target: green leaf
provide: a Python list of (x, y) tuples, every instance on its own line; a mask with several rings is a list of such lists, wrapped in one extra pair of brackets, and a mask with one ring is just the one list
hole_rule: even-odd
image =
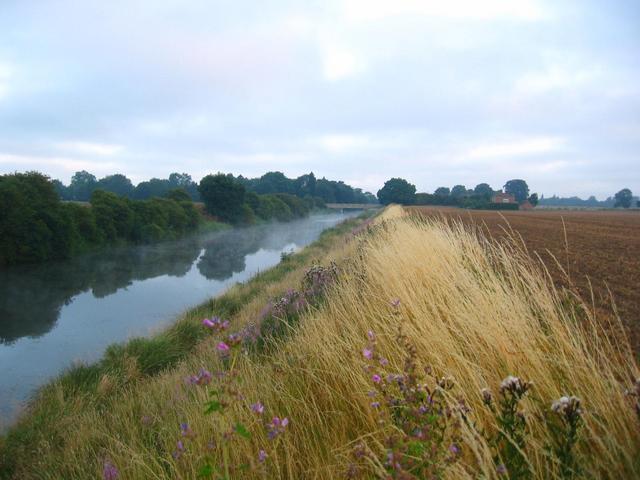
[(221, 403), (217, 400), (213, 400), (208, 402), (204, 405), (206, 405), (205, 414), (212, 414), (210, 413), (221, 411), (223, 407)]
[(215, 472), (215, 470), (210, 464), (206, 464), (200, 468), (198, 473), (198, 477), (200, 478), (204, 477), (208, 477), (212, 476)]
[(240, 435), (245, 438), (249, 439), (251, 436), (250, 432), (249, 432), (243, 424), (238, 422), (235, 426), (235, 431)]

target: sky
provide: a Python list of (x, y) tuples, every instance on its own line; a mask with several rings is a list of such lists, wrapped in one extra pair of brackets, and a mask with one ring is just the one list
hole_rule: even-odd
[(166, 178), (170, 172), (188, 172), (196, 179), (220, 171), (254, 177), (276, 169), (291, 177), (310, 172), (375, 192), (391, 177), (404, 177), (425, 193), (442, 186), (488, 184), (498, 189), (510, 178), (522, 178), (539, 194), (606, 198), (625, 186), (640, 194), (640, 1), (539, 0), (320, 0), (294, 1), (256, 0), (0, 0), (0, 173), (37, 170), (68, 183), (75, 170), (87, 170), (99, 177), (123, 172), (136, 183), (152, 177)]

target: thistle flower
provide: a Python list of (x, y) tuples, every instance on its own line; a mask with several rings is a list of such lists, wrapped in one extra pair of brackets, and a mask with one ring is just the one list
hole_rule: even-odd
[(230, 348), (226, 343), (221, 341), (221, 342), (218, 343), (216, 348), (217, 348), (218, 351), (224, 354), (229, 353), (227, 352), (231, 349)]
[(484, 404), (488, 406), (490, 406), (493, 400), (493, 396), (491, 392), (488, 388), (483, 388), (481, 391), (482, 399)]
[(381, 379), (380, 375), (376, 374), (375, 374), (373, 375), (372, 376), (372, 381), (375, 383), (380, 383), (382, 379)]
[(112, 464), (109, 460), (105, 460), (103, 466), (103, 480), (116, 480), (119, 476), (119, 472), (115, 465)]
[(369, 360), (371, 360), (373, 357), (373, 352), (372, 350), (368, 348), (364, 348), (362, 352), (364, 357)]
[(580, 399), (574, 396), (564, 396), (553, 402), (551, 408), (554, 412), (562, 416), (567, 421), (571, 423), (581, 417), (582, 412)]
[(500, 391), (503, 395), (508, 392), (518, 397), (522, 397), (534, 384), (531, 382), (526, 382), (517, 377), (509, 375), (501, 383), (500, 387)]
[(203, 319), (202, 324), (206, 327), (215, 331), (221, 331), (227, 329), (229, 326), (229, 321), (220, 319), (220, 318), (216, 316), (211, 319), (206, 319), (208, 318)]
[(259, 401), (251, 405), (251, 410), (256, 413), (260, 415), (264, 412), (264, 405)]

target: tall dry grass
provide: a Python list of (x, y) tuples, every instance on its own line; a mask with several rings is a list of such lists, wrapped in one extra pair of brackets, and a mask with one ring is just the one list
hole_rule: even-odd
[[(255, 465), (257, 452), (264, 447), (269, 455), (264, 468), (247, 469), (233, 478), (333, 479), (344, 475), (353, 446), (360, 441), (379, 449), (387, 427), (379, 424), (367, 394), (371, 387), (370, 374), (364, 372), (361, 352), (370, 329), (376, 333), (378, 350), (389, 360), (388, 371), (401, 370), (406, 354), (396, 337), (399, 326), (416, 347), (419, 362), (455, 379), (454, 395), (467, 402), (475, 425), (462, 425), (461, 459), (447, 469), (446, 478), (498, 478), (489, 443), (477, 431), (496, 429), (495, 419), (482, 404), (480, 390), (488, 386), (495, 391), (503, 378), (512, 374), (534, 382), (532, 398), (524, 400), (530, 427), (526, 457), (536, 478), (550, 478), (558, 473), (544, 452), (551, 435), (541, 417), (552, 401), (567, 393), (583, 399), (584, 425), (577, 453), (585, 478), (640, 478), (640, 425), (625, 390), (640, 373), (624, 337), (611, 338), (612, 326), (602, 327), (578, 299), (555, 290), (542, 269), (517, 248), (489, 242), (460, 226), (406, 217), (398, 206), (387, 209), (371, 232), (336, 248), (326, 259), (340, 260), (342, 273), (321, 307), (306, 314), (292, 335), (278, 343), (267, 356), (238, 355), (233, 362), (243, 397), (220, 414), (202, 415), (208, 387), (186, 386), (183, 379), (205, 366), (214, 372), (225, 368), (213, 346), (215, 339), (204, 342), (180, 367), (131, 389), (111, 403), (109, 409), (85, 408), (56, 427), (69, 433), (63, 449), (49, 455), (46, 445), (21, 466), (20, 478), (94, 478), (101, 474), (104, 458), (118, 467), (121, 478), (194, 478), (207, 457), (215, 465), (251, 463)], [(261, 439), (261, 426), (248, 406), (259, 399), (271, 415), (287, 416), (292, 423), (274, 444)], [(236, 328), (254, 319), (268, 298), (302, 277), (297, 271), (254, 300), (233, 321)], [(239, 420), (254, 434), (250, 439), (233, 438), (225, 449), (208, 443)], [(187, 422), (195, 434), (178, 460), (170, 455), (180, 437), (179, 422)], [(399, 297), (398, 312), (389, 302)]]

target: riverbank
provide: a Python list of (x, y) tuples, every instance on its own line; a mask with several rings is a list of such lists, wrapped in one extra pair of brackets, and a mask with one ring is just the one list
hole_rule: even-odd
[(634, 478), (640, 474), (640, 429), (634, 405), (638, 399), (624, 394), (640, 373), (623, 333), (602, 332), (585, 302), (553, 287), (537, 264), (516, 247), (500, 246), (460, 226), (406, 217), (400, 208), (390, 207), (368, 226), (351, 221), (325, 234), (317, 243), (297, 254), (285, 256), (281, 264), (185, 315), (174, 327), (155, 338), (118, 347), (104, 358), (104, 369), (79, 368), (44, 390), (30, 412), (3, 440), (0, 457), (6, 478), (125, 479), (168, 478), (375, 478), (390, 475), (399, 478), (542, 478)]
[[(114, 401), (112, 397), (122, 395), (125, 390), (146, 381), (163, 372), (169, 370), (188, 355), (207, 333), (200, 324), (203, 317), (215, 314), (229, 318), (235, 316), (258, 296), (264, 295), (265, 289), (271, 291), (283, 278), (298, 274), (314, 259), (326, 255), (345, 234), (357, 226), (363, 220), (351, 219), (325, 231), (316, 242), (297, 253), (285, 255), (277, 266), (256, 275), (247, 282), (237, 285), (224, 294), (186, 312), (172, 326), (156, 335), (148, 338), (136, 338), (124, 344), (115, 344), (108, 349), (101, 361), (90, 365), (77, 365), (40, 390), (37, 396), (21, 420), (0, 439), (0, 478), (9, 478), (26, 451), (31, 451), (44, 441), (48, 444), (52, 437), (63, 443), (65, 435), (58, 435), (60, 424), (84, 409), (105, 408)], [(105, 382), (110, 383), (106, 389)]]

